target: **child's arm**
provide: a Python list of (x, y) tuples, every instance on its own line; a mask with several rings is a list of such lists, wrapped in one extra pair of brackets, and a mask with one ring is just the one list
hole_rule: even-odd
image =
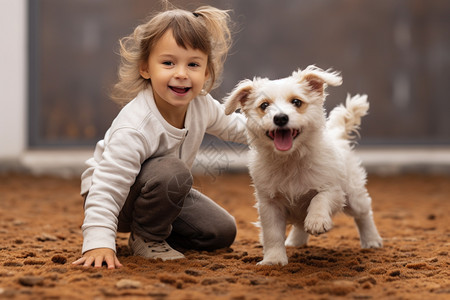
[(143, 138), (140, 132), (132, 128), (123, 127), (115, 130), (105, 138), (105, 146), (91, 179), (92, 183), (85, 201), (85, 218), (82, 226), (83, 234), (83, 245), (82, 249), (83, 257), (74, 263), (79, 265), (100, 267), (105, 261), (109, 268), (120, 266), (120, 262), (116, 263), (117, 257), (115, 253), (116, 245), (115, 241), (120, 210), (125, 202), (131, 186), (134, 182), (136, 177), (145, 158), (150, 156), (145, 138)]
[(85, 267), (89, 267), (93, 265), (96, 269), (102, 267), (104, 261), (106, 264), (108, 269), (120, 268), (122, 265), (118, 259), (115, 253), (112, 249), (106, 248), (98, 248), (85, 252), (82, 258), (79, 259), (71, 264), (78, 265), (82, 265)]
[(244, 144), (247, 144), (246, 127), (246, 117), (242, 114), (238, 113), (234, 113), (230, 115), (226, 115), (224, 106), (210, 96), (208, 96), (210, 100), (206, 102), (208, 105), (208, 116), (210, 116), (212, 123), (207, 129), (207, 133), (212, 134), (218, 137), (223, 140), (228, 141)]

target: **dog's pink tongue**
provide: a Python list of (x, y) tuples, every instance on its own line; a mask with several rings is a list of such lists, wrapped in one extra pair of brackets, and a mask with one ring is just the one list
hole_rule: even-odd
[(290, 149), (291, 149), (293, 139), (290, 130), (276, 130), (274, 133), (274, 143), (277, 150), (282, 151), (286, 151)]

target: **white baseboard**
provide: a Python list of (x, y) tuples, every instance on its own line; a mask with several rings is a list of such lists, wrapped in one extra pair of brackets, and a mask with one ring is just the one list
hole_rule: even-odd
[[(450, 174), (450, 147), (358, 147), (356, 151), (361, 158), (363, 163), (369, 174), (390, 175), (408, 172)], [(70, 150), (31, 150), (24, 153), (16, 160), (0, 161), (0, 171), (26, 172), (36, 175), (53, 175), (65, 177), (79, 177), (85, 168), (85, 161), (93, 155), (93, 149), (72, 149)], [(193, 167), (194, 174), (215, 176), (222, 173), (247, 171), (247, 158), (246, 151), (235, 152), (228, 150), (224, 150), (216, 156), (201, 150)]]

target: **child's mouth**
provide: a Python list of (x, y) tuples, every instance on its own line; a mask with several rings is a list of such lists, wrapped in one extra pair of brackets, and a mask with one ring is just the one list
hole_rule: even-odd
[(183, 95), (187, 93), (191, 88), (192, 87), (181, 87), (169, 86), (170, 89), (177, 94)]

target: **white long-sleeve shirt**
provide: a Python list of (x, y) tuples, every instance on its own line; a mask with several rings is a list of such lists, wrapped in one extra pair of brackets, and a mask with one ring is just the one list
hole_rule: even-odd
[(109, 248), (115, 250), (115, 243), (119, 213), (137, 176), (144, 161), (151, 157), (174, 155), (178, 157), (191, 168), (205, 133), (214, 135), (226, 141), (231, 141), (239, 143), (247, 143), (245, 132), (245, 117), (240, 114), (225, 115), (223, 106), (209, 95), (199, 96), (192, 100), (188, 107), (185, 119), (185, 127), (181, 129), (175, 128), (164, 119), (157, 108), (153, 97), (152, 90), (149, 88), (140, 92), (136, 98), (123, 107), (106, 133), (104, 139), (99, 141), (96, 146), (93, 157), (86, 161), (88, 167), (82, 175), (81, 190), (82, 196), (88, 192), (85, 205), (85, 218), (82, 227), (84, 238), (82, 252), (97, 248)]

